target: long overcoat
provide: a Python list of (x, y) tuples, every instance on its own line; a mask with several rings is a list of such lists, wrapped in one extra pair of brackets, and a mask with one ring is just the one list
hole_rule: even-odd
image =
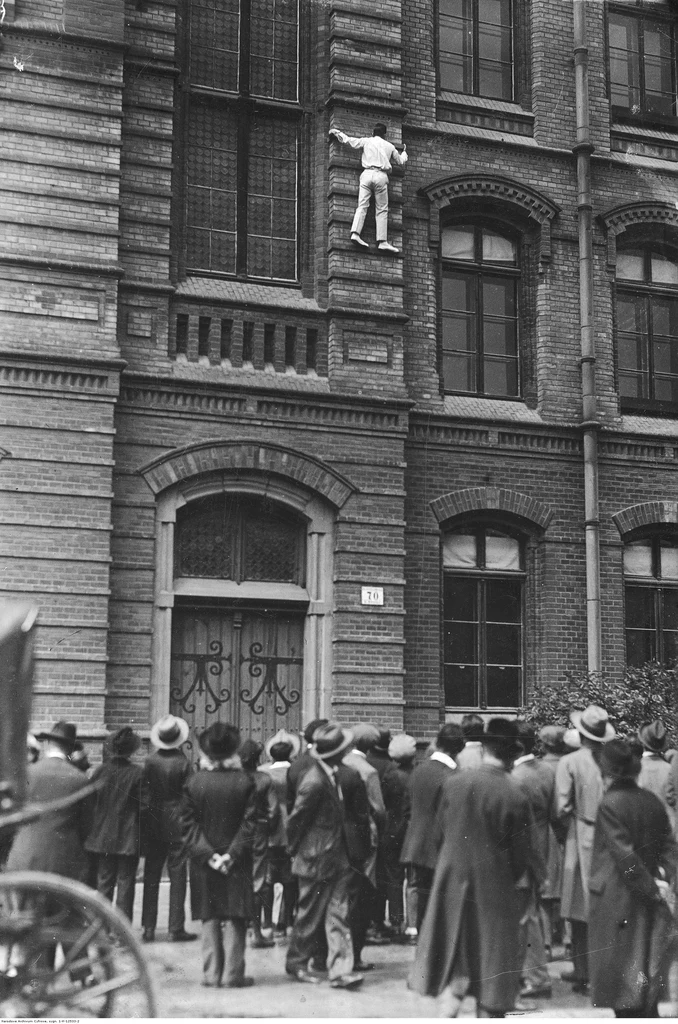
[(98, 854), (113, 854), (139, 857), (140, 851), (140, 825), (145, 806), (142, 788), (142, 768), (125, 757), (114, 755), (109, 761), (99, 766), (92, 775), (92, 782), (101, 781), (104, 787), (96, 794), (92, 825), (85, 846), (88, 851)]
[(593, 1006), (649, 1011), (645, 1004), (648, 977), (655, 972), (650, 960), (650, 937), (656, 914), (663, 910), (655, 879), (661, 866), (671, 878), (675, 874), (676, 848), (668, 815), (657, 797), (629, 780), (613, 783), (603, 798), (597, 815), (590, 882), (591, 908), (589, 923), (589, 963)]
[[(220, 766), (211, 771), (202, 771), (193, 775), (186, 784), (181, 809), (181, 824), (186, 852), (190, 860), (191, 911), (193, 920), (248, 918), (252, 915), (252, 866), (251, 847), (255, 833), (257, 812), (254, 781), (240, 768), (225, 768)], [(229, 853), (234, 860), (229, 874), (224, 875), (209, 867), (207, 863), (214, 852), (221, 854)]]
[[(50, 872), (85, 882), (88, 876), (88, 859), (84, 846), (91, 822), (91, 798), (86, 798), (62, 810), (45, 813), (41, 817), (20, 829), (15, 838), (6, 865), (6, 870), (29, 870)], [(47, 757), (28, 767), (28, 799), (32, 802), (48, 803), (74, 794), (90, 784), (88, 778), (67, 760), (56, 757)]]
[(563, 865), (563, 878), (560, 913), (563, 918), (587, 922), (589, 914), (589, 898), (588, 885), (590, 874), (595, 822), (603, 791), (602, 777), (591, 750), (585, 745), (578, 750), (561, 757), (556, 770), (556, 813), (558, 818), (567, 828)]
[(453, 771), (446, 782), (440, 804), (440, 816), (444, 837), (410, 980), (410, 987), (423, 995), (438, 996), (450, 982), (456, 967), (466, 967), (470, 980), (469, 992), (487, 1009), (504, 1012), (514, 1006), (520, 983), (521, 953), (518, 938), (521, 911), (515, 884), (527, 869), (530, 858), (529, 837), (532, 819), (528, 803), (520, 788), (503, 769), (488, 764), (473, 771)]

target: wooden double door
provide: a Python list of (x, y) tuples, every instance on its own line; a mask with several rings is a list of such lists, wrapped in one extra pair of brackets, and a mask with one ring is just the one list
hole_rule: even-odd
[(228, 722), (239, 727), (243, 739), (250, 737), (263, 743), (283, 727), (290, 731), (301, 731), (301, 708), (305, 610), (259, 605), (249, 607), (185, 605), (178, 604), (173, 614), (170, 695), (170, 712), (188, 722), (191, 729), (190, 741), (194, 760), (198, 758), (197, 735), (215, 721)]

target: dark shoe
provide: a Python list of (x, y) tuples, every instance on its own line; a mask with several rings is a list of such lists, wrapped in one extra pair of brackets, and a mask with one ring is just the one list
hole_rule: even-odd
[(221, 982), (216, 982), (212, 981), (202, 980), (201, 985), (208, 988), (215, 987), (213, 988), (221, 987)]
[(376, 965), (373, 963), (366, 963), (361, 960), (354, 963), (354, 969), (359, 972), (366, 972), (374, 970)]
[(572, 992), (586, 996), (589, 994), (589, 983), (584, 981), (579, 981), (572, 984)]
[(267, 939), (262, 935), (252, 939), (250, 943), (250, 948), (254, 949), (271, 948), (275, 947), (275, 943), (273, 939)]
[(384, 945), (391, 944), (392, 938), (389, 933), (379, 931), (375, 931), (368, 934), (365, 941), (365, 945)]
[(291, 979), (295, 980), (302, 983), (312, 984), (315, 985), (320, 984), (321, 979), (315, 974), (301, 968), (295, 971), (289, 971), (287, 972)]
[(577, 983), (581, 980), (574, 970), (570, 970), (561, 973), (560, 978), (561, 981), (568, 982), (573, 984)]
[(171, 942), (187, 942), (196, 940), (198, 938), (197, 934), (188, 932), (184, 930), (175, 932), (171, 932), (169, 937)]
[(153, 928), (144, 928), (142, 935), (142, 942), (147, 943), (154, 942), (155, 938), (155, 932)]
[(330, 987), (338, 989), (350, 989), (355, 988), (362, 984), (364, 980), (363, 975), (353, 973), (351, 974), (345, 975), (330, 981)]
[(236, 981), (225, 984), (222, 984), (222, 987), (227, 988), (247, 988), (253, 986), (255, 982), (253, 977), (244, 976)]
[(528, 984), (522, 986), (519, 994), (521, 999), (524, 998), (552, 998), (552, 990), (550, 985), (546, 985), (541, 987), (534, 987)]

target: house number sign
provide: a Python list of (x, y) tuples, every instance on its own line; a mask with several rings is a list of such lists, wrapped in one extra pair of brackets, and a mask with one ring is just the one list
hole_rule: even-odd
[(384, 588), (380, 586), (363, 586), (361, 589), (361, 605), (370, 605), (383, 606), (384, 602)]

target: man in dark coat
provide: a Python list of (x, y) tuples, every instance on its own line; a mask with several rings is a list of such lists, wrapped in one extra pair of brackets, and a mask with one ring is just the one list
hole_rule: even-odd
[(306, 749), (291, 764), (287, 776), (287, 809), (290, 814), (294, 806), (298, 786), (304, 774), (314, 763), (314, 759), (311, 754), (314, 734), (319, 729), (328, 724), (328, 719), (317, 719), (311, 721), (304, 730), (304, 738), (306, 742)]
[(540, 902), (541, 887), (546, 878), (550, 823), (554, 813), (555, 774), (535, 756), (536, 734), (534, 728), (525, 721), (517, 722), (519, 743), (522, 751), (514, 763), (512, 776), (521, 788), (530, 805), (534, 821), (530, 839), (533, 854), (530, 867), (517, 886), (522, 904), (522, 915), (520, 925), (520, 934), (524, 957), (521, 996), (529, 998), (550, 997), (552, 989), (548, 968)]
[[(88, 859), (84, 844), (91, 825), (91, 799), (86, 798), (60, 810), (53, 811), (22, 827), (15, 836), (6, 865), (8, 871), (27, 870), (51, 872), (86, 883), (88, 871)], [(27, 768), (27, 794), (29, 801), (37, 803), (49, 803), (75, 794), (89, 785), (89, 779), (69, 762), (69, 757), (77, 745), (76, 725), (60, 720), (50, 732), (37, 733), (35, 738), (45, 743), (44, 757)]]
[(446, 782), (441, 803), (441, 820), (444, 837), (409, 985), (423, 995), (440, 996), (440, 1016), (456, 1016), (466, 993), (476, 996), (479, 1016), (503, 1016), (514, 1007), (519, 988), (521, 957), (519, 939), (520, 903), (515, 886), (530, 864), (529, 836), (532, 825), (529, 803), (509, 772), (516, 749), (517, 729), (515, 723), (499, 718), (490, 720), (484, 735), (483, 765), (472, 771), (453, 771)]
[(111, 758), (93, 772), (92, 781), (104, 783), (96, 795), (92, 826), (85, 845), (87, 850), (98, 857), (97, 890), (111, 902), (117, 885), (117, 907), (132, 921), (136, 876), (140, 850), (140, 823), (145, 807), (142, 791), (142, 767), (129, 760), (141, 743), (140, 737), (128, 726), (119, 730), (110, 737)]
[(200, 736), (200, 743), (211, 762), (211, 770), (201, 771), (191, 776), (185, 787), (181, 815), (185, 849), (190, 859), (191, 909), (193, 920), (202, 920), (203, 986), (241, 988), (253, 985), (253, 979), (245, 976), (245, 952), (247, 923), (252, 915), (251, 846), (256, 826), (256, 798), (254, 781), (244, 772), (236, 752), (240, 742), (240, 732), (232, 726), (216, 721)]
[(263, 900), (268, 872), (268, 853), (269, 837), (275, 833), (280, 821), (280, 809), (277, 796), (272, 779), (268, 773), (257, 770), (261, 755), (264, 749), (261, 743), (252, 739), (246, 739), (238, 752), (242, 764), (242, 768), (255, 785), (256, 823), (252, 849), (252, 881), (254, 910), (252, 919), (253, 935), (251, 942), (252, 948), (269, 948), (275, 945), (274, 940), (262, 934), (261, 926), (264, 904)]
[(143, 770), (143, 782), (148, 794), (148, 813), (143, 843), (145, 858), (142, 916), (143, 941), (154, 942), (157, 919), (159, 887), (162, 871), (166, 861), (170, 882), (169, 907), (169, 932), (171, 941), (186, 941), (197, 939), (196, 935), (185, 931), (185, 902), (187, 883), (187, 871), (181, 836), (180, 807), (183, 789), (192, 772), (191, 765), (180, 748), (186, 742), (189, 732), (188, 724), (175, 716), (167, 715), (153, 726), (150, 735), (151, 742), (156, 749), (146, 760)]
[(371, 820), (370, 805), (366, 786), (358, 771), (343, 761), (337, 765), (336, 778), (342, 796), (344, 812), (344, 829), (350, 869), (349, 892), (349, 913), (348, 920), (353, 947), (354, 959), (354, 969), (358, 971), (371, 970), (373, 965), (361, 962), (367, 922), (364, 915), (359, 912), (358, 906), (365, 894), (364, 882), (366, 865), (372, 852), (371, 839)]
[(437, 860), (443, 837), (439, 814), (441, 798), (445, 784), (452, 771), (456, 770), (456, 756), (462, 748), (464, 741), (461, 727), (453, 723), (446, 723), (439, 732), (436, 741), (436, 749), (430, 757), (415, 768), (408, 782), (411, 814), (401, 854), (401, 862), (407, 866), (408, 882), (416, 896), (416, 926), (419, 933), (425, 915)]
[(269, 835), (268, 862), (266, 881), (262, 891), (262, 897), (265, 929), (271, 934), (273, 929), (272, 917), (274, 897), (274, 884), (279, 883), (283, 889), (283, 899), (277, 926), (278, 934), (285, 935), (287, 927), (292, 927), (297, 896), (297, 886), (291, 871), (291, 862), (287, 842), (287, 778), (292, 759), (299, 754), (300, 744), (298, 736), (282, 729), (265, 744), (265, 751), (273, 763), (262, 766), (260, 771), (269, 775), (276, 793), (280, 810), (280, 817), (276, 830)]
[[(541, 889), (542, 917), (547, 955), (550, 956), (553, 946), (562, 940), (562, 921), (560, 915), (560, 902), (562, 885), (563, 847), (566, 831), (563, 826), (557, 819), (553, 808), (548, 832), (547, 867), (546, 879)], [(539, 739), (543, 752), (541, 759), (542, 765), (552, 773), (554, 781), (554, 794), (557, 765), (565, 752), (564, 738), (565, 728), (548, 724), (539, 731)]]
[[(407, 799), (406, 786), (388, 752), (391, 736), (390, 730), (382, 727), (379, 731), (379, 736), (367, 754), (367, 760), (378, 772), (387, 818), (385, 828), (379, 839), (376, 866), (376, 893), (373, 904), (372, 918), (374, 934), (370, 941), (380, 944), (389, 942), (399, 937), (403, 921), (402, 883), (398, 842), (404, 804)], [(387, 902), (389, 907), (389, 926), (385, 922)]]
[(668, 938), (672, 927), (671, 917), (660, 895), (659, 878), (669, 882), (675, 877), (677, 851), (667, 813), (658, 797), (636, 785), (641, 763), (628, 743), (613, 738), (601, 749), (600, 765), (606, 790), (597, 812), (589, 886), (591, 897), (589, 927), (591, 998), (594, 1006), (613, 1008), (617, 1017), (657, 1017), (658, 975), (668, 942), (657, 942), (657, 930)]
[(353, 973), (354, 960), (350, 930), (348, 925), (350, 872), (342, 792), (336, 777), (336, 769), (352, 739), (351, 732), (331, 723), (315, 732), (313, 748), (314, 762), (302, 776), (287, 827), (289, 848), (293, 857), (292, 869), (299, 881), (299, 895), (297, 916), (286, 958), (286, 972), (298, 981), (318, 984), (319, 976), (309, 970), (310, 959), (317, 953), (316, 933), (324, 922), (328, 950), (327, 967), (331, 986), (337, 988), (353, 988), (363, 981), (362, 975)]

